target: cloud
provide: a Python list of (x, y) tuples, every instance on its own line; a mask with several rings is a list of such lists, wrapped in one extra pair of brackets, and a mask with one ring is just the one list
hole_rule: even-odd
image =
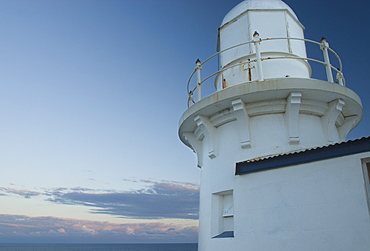
[(169, 218), (198, 219), (199, 195), (199, 188), (193, 184), (188, 183), (170, 182), (156, 182), (145, 180), (143, 182), (150, 184), (146, 188), (128, 192), (106, 191), (95, 191), (91, 189), (81, 188), (75, 188), (71, 189), (59, 188), (47, 193), (51, 197), (47, 199), (52, 202), (70, 205), (81, 205), (95, 208), (91, 210), (92, 213), (107, 214), (130, 218), (150, 219)]
[(139, 182), (147, 186), (140, 189), (128, 191), (103, 190), (79, 187), (70, 188), (64, 187), (60, 187), (38, 191), (26, 190), (4, 187), (0, 187), (0, 196), (19, 196), (29, 199), (33, 197), (40, 196), (44, 199), (50, 202), (68, 205), (80, 205), (92, 208), (89, 212), (97, 214), (107, 214), (127, 218), (154, 219), (169, 218), (192, 219), (198, 219), (199, 201), (199, 188), (196, 184), (171, 181), (165, 181), (137, 180), (133, 182)]
[(22, 190), (10, 188), (4, 187), (0, 187), (0, 191), (4, 192), (1, 194), (0, 195), (18, 195), (28, 199), (34, 196), (37, 196), (42, 194), (43, 193), (34, 191), (26, 190)]
[(32, 242), (37, 241), (42, 242), (47, 241), (72, 242), (82, 242), (86, 241), (101, 242), (118, 242), (122, 243), (127, 242), (182, 242), (197, 242), (197, 227), (191, 227), (172, 224), (156, 223), (141, 223), (119, 224), (104, 222), (91, 221), (50, 217), (31, 217), (16, 215), (10, 215), (0, 214), (0, 242), (4, 240), (28, 241), (32, 240)]

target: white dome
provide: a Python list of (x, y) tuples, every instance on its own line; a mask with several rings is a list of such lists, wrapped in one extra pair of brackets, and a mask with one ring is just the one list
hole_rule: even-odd
[(291, 13), (294, 17), (298, 19), (295, 13), (294, 12), (287, 4), (280, 0), (245, 0), (236, 6), (231, 10), (227, 13), (222, 22), (221, 26), (248, 10), (261, 10), (284, 9)]

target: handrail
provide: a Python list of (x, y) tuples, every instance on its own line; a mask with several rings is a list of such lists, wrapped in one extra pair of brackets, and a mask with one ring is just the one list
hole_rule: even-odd
[[(239, 65), (243, 65), (248, 64), (255, 62), (258, 73), (258, 81), (264, 80), (263, 76), (263, 72), (262, 61), (274, 59), (299, 59), (319, 63), (325, 66), (327, 78), (327, 81), (334, 83), (332, 72), (333, 69), (336, 73), (336, 80), (335, 82), (345, 87), (345, 82), (342, 70), (342, 62), (338, 54), (334, 50), (330, 48), (328, 43), (324, 38), (319, 42), (313, 40), (302, 38), (281, 37), (271, 38), (267, 38), (261, 39), (256, 31), (254, 35), (253, 40), (247, 42), (232, 46), (223, 50), (219, 51), (212, 55), (202, 62), (198, 59), (194, 70), (188, 80), (187, 84), (188, 102), (188, 106), (195, 102), (193, 98), (194, 91), (198, 92), (198, 102), (201, 98), (201, 87), (204, 82), (224, 71)], [(268, 57), (262, 58), (259, 49), (259, 44), (265, 41), (270, 41), (272, 40), (295, 40), (307, 42), (319, 45), (321, 50), (323, 51), (324, 61), (316, 59), (305, 57), (307, 58), (296, 56), (286, 56)], [(256, 59), (246, 62), (242, 62), (224, 67), (213, 73), (202, 80), (200, 74), (204, 64), (211, 60), (213, 58), (229, 50), (249, 44), (254, 44), (256, 51)], [(329, 51), (337, 58), (339, 64), (339, 68), (334, 67), (330, 62), (329, 57)], [(197, 83), (195, 87), (190, 90), (190, 85), (191, 81), (195, 74), (197, 72)]]

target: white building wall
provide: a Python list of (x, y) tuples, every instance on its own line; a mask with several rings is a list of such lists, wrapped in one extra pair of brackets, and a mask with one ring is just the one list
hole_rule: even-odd
[[(293, 18), (292, 16), (285, 12), (285, 16), (287, 25), (287, 37), (294, 38), (304, 38), (304, 32), (303, 34), (302, 24), (299, 23), (297, 19)], [(298, 40), (289, 40), (289, 46), (291, 50), (291, 53), (298, 55), (302, 57), (307, 57), (305, 44), (301, 42)]]
[[(251, 34), (248, 25), (248, 16), (243, 14), (239, 19), (229, 23), (224, 26), (224, 28), (220, 28), (219, 33), (219, 49), (220, 51), (242, 43), (245, 43), (251, 40), (254, 30)], [(230, 50), (220, 55), (220, 68), (239, 58), (253, 53), (252, 46), (248, 45), (243, 46), (239, 47)], [(235, 30), (242, 31), (236, 33)], [(224, 38), (233, 38), (231, 39), (222, 39)]]
[[(328, 140), (324, 132), (324, 130), (315, 130), (315, 128), (320, 128), (320, 126), (323, 127), (322, 123), (321, 119), (322, 120), (320, 116), (317, 116), (305, 114), (301, 114), (300, 116), (299, 129), (301, 132), (310, 132), (306, 134), (300, 134), (300, 141), (302, 145), (303, 148), (309, 148), (313, 146), (322, 145), (323, 145), (327, 144)], [(338, 143), (340, 140), (338, 133), (335, 134), (337, 135), (336, 140)], [(337, 128), (336, 131), (337, 132)]]
[[(370, 158), (370, 152), (364, 153), (271, 170), (242, 175), (237, 177), (234, 192), (235, 203), (234, 207), (235, 229), (234, 236), (235, 250), (365, 250), (369, 250), (370, 244), (370, 220), (361, 159)], [(215, 246), (208, 250), (216, 250)]]
[[(260, 34), (261, 38), (278, 38), (287, 37), (287, 25), (285, 17), (285, 11), (274, 10), (276, 11), (249, 11), (248, 15), (249, 21), (249, 28), (252, 32), (256, 31)], [(276, 41), (268, 41), (265, 43), (261, 44), (261, 52), (271, 52), (275, 51), (289, 53), (287, 40), (278, 40)], [(252, 38), (250, 36), (250, 41)]]

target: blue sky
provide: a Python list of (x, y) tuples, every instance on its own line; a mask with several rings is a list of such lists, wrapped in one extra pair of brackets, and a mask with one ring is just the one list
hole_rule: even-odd
[[(215, 52), (217, 29), (226, 13), (238, 4), (240, 0), (186, 0), (116, 0), (0, 0), (0, 87), (0, 242), (197, 242), (197, 215), (200, 171), (196, 166), (195, 155), (179, 141), (177, 134), (178, 119), (186, 109), (186, 83), (197, 58), (204, 60)], [(364, 116), (360, 125), (349, 134), (348, 140), (370, 135), (370, 109), (368, 76), (369, 56), (368, 42), (370, 37), (365, 28), (370, 26), (368, 14), (370, 3), (358, 0), (334, 2), (313, 0), (287, 1), (305, 27), (305, 37), (319, 41), (323, 35), (342, 59), (347, 86), (359, 94), (363, 102)]]

